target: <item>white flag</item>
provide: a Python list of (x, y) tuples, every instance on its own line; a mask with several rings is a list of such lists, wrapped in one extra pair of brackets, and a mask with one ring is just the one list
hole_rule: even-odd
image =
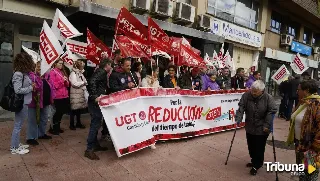
[(59, 40), (63, 42), (63, 45), (65, 45), (67, 39), (68, 39), (83, 35), (69, 22), (69, 21), (58, 8), (56, 11), (53, 21), (52, 26), (52, 30), (55, 35), (58, 39)]
[(211, 61), (209, 56), (206, 52), (204, 59), (205, 62), (207, 66), (214, 66)]
[(40, 47), (41, 67), (41, 75), (45, 74), (51, 67), (54, 62), (58, 59), (63, 52), (63, 50), (58, 40), (47, 23), (48, 22), (44, 21), (42, 29), (40, 35), (40, 42), (39, 49)]
[(259, 53), (260, 55), (259, 51), (255, 51), (255, 53), (253, 55), (253, 62), (251, 68), (250, 67), (251, 72), (257, 71), (258, 69), (258, 65)]
[(84, 59), (86, 58), (87, 52), (87, 43), (85, 43), (69, 39), (68, 41), (67, 39), (66, 45), (67, 49), (71, 52), (75, 53), (79, 55)]
[(236, 68), (235, 63), (233, 58), (229, 59), (231, 60), (230, 66), (231, 64), (230, 72), (231, 70), (231, 75), (232, 77), (235, 76), (236, 72)]
[(279, 84), (285, 80), (289, 75), (290, 74), (285, 65), (282, 65), (271, 78), (278, 84)]
[(64, 65), (71, 70), (72, 70), (74, 61), (70, 58), (69, 57), (68, 51), (66, 51), (63, 55), (62, 54), (60, 58), (64, 61)]
[(306, 61), (301, 60), (300, 54), (298, 53), (294, 58), (293, 62), (290, 65), (295, 73), (297, 74), (301, 74), (306, 71), (309, 67), (307, 65)]
[(40, 57), (40, 55), (36, 52), (30, 49), (29, 49), (22, 45), (23, 50), (32, 57), (32, 58), (34, 62), (35, 63), (36, 63), (41, 60)]

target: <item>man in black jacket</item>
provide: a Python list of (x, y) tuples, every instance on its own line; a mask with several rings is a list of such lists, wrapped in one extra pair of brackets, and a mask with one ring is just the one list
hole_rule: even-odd
[(236, 89), (234, 90), (241, 89), (245, 89), (245, 85), (244, 76), (245, 73), (244, 68), (239, 68), (236, 70), (236, 74), (235, 76), (231, 78), (231, 88)]
[(295, 75), (294, 79), (289, 81), (288, 85), (289, 89), (288, 96), (289, 101), (288, 102), (288, 107), (286, 115), (287, 121), (290, 121), (291, 116), (293, 108), (294, 105), (296, 107), (298, 105), (298, 101), (299, 102), (297, 93), (298, 87), (301, 81), (301, 76), (299, 75)]
[(99, 160), (99, 157), (93, 152), (98, 151), (106, 151), (107, 149), (108, 148), (101, 147), (99, 143), (97, 138), (98, 130), (100, 129), (103, 116), (98, 104), (100, 97), (101, 96), (106, 94), (108, 87), (107, 76), (111, 69), (112, 61), (108, 59), (105, 59), (100, 62), (99, 67), (94, 73), (89, 81), (88, 90), (89, 94), (88, 107), (91, 117), (91, 121), (89, 133), (87, 141), (87, 149), (84, 156), (92, 160)]
[(249, 154), (251, 158), (251, 162), (246, 165), (247, 167), (251, 167), (250, 173), (253, 175), (257, 175), (257, 170), (263, 166), (264, 160), (264, 155), (266, 143), (268, 137), (270, 133), (273, 122), (273, 114), (277, 113), (277, 108), (274, 100), (272, 96), (265, 92), (265, 84), (261, 80), (257, 80), (251, 85), (251, 90), (243, 94), (238, 105), (240, 106), (236, 113), (235, 119), (238, 124), (242, 122), (243, 117), (245, 112), (245, 126), (247, 142), (248, 146)]
[(131, 72), (131, 60), (129, 59), (123, 59), (120, 66), (114, 69), (111, 74), (109, 79), (109, 83), (110, 89), (112, 93), (117, 92), (123, 90), (130, 89), (136, 87), (137, 87), (139, 82), (136, 74)]

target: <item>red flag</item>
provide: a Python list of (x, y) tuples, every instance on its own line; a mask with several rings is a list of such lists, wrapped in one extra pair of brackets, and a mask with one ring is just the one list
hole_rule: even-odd
[(195, 67), (204, 66), (206, 65), (203, 59), (189, 48), (181, 44), (180, 46), (180, 50), (178, 66), (185, 65)]
[[(180, 51), (180, 44), (185, 44), (183, 45), (189, 48), (195, 53), (200, 56), (201, 53), (200, 50), (197, 49), (193, 47), (189, 44), (181, 42), (183, 41), (183, 38), (171, 37), (171, 54), (172, 54), (176, 56), (178, 56)], [(190, 42), (188, 41), (187, 41), (188, 43)], [(187, 40), (186, 38), (185, 40)]]
[(122, 34), (129, 37), (131, 39), (142, 43), (147, 45), (148, 44), (148, 40), (147, 35), (148, 37), (148, 31), (146, 27), (136, 18), (124, 7), (122, 7), (120, 11), (116, 21), (115, 34), (118, 35)]
[(152, 20), (153, 19), (149, 17), (148, 20), (148, 33), (149, 41), (152, 47), (156, 47), (156, 49), (159, 49), (166, 52), (170, 52), (171, 51), (171, 47), (172, 41), (170, 37), (159, 27), (157, 23)]
[(100, 40), (88, 29), (87, 30), (87, 44), (88, 42), (87, 50), (87, 54), (86, 58), (96, 64), (100, 64), (99, 63), (102, 58), (108, 57), (111, 57), (111, 50)]
[[(115, 38), (115, 40), (118, 46), (121, 51), (122, 55), (125, 57), (133, 57), (135, 58), (150, 57), (140, 48), (144, 45), (142, 45), (135, 41), (131, 40), (126, 36), (122, 36), (116, 35)], [(149, 48), (148, 46), (147, 48)], [(150, 52), (150, 49), (149, 50)]]

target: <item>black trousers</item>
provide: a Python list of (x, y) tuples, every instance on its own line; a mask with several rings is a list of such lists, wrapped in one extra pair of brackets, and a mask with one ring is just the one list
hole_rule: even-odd
[(53, 116), (53, 131), (59, 133), (60, 129), (60, 126), (61, 120), (64, 114), (65, 114), (70, 111), (69, 104), (69, 98), (66, 98), (62, 99), (54, 99), (54, 103), (56, 111), (54, 115)]
[(71, 110), (70, 115), (70, 127), (74, 127), (75, 124), (73, 123), (75, 122), (74, 119), (76, 116), (76, 123), (77, 125), (81, 125), (81, 111), (83, 110), (79, 109), (77, 110)]
[(107, 127), (104, 119), (102, 121), (102, 128), (103, 128), (101, 132), (103, 136), (104, 135), (110, 135)]
[(262, 167), (264, 162), (264, 155), (266, 143), (268, 136), (269, 135), (254, 135), (247, 133), (246, 134), (247, 142), (248, 146), (249, 154), (251, 158), (251, 163), (252, 163), (254, 168), (258, 169)]

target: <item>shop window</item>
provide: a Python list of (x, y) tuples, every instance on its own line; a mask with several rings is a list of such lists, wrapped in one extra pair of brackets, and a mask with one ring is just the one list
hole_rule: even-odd
[(10, 62), (12, 61), (13, 53), (14, 32), (14, 25), (10, 23), (2, 22), (0, 20), (0, 62)]
[(271, 19), (271, 23), (270, 25), (271, 31), (276, 33), (280, 34), (281, 28), (281, 19), (282, 19), (280, 14), (274, 11), (272, 13)]
[(312, 43), (311, 42), (311, 31), (309, 29), (305, 28), (304, 30), (303, 39), (303, 43), (308, 44)]
[(20, 24), (19, 29), (19, 34), (31, 36), (40, 36), (41, 28), (42, 30), (42, 25), (28, 24)]
[(299, 27), (296, 23), (289, 23), (287, 27), (287, 34), (288, 34), (294, 37), (294, 39), (298, 39), (297, 38)]
[(258, 22), (259, 8), (260, 6), (259, 1), (255, 0), (208, 0), (208, 13), (220, 18), (234, 23), (239, 24), (252, 29), (257, 29)]
[(314, 33), (312, 40), (312, 45), (316, 46), (320, 46), (320, 34), (316, 33)]

